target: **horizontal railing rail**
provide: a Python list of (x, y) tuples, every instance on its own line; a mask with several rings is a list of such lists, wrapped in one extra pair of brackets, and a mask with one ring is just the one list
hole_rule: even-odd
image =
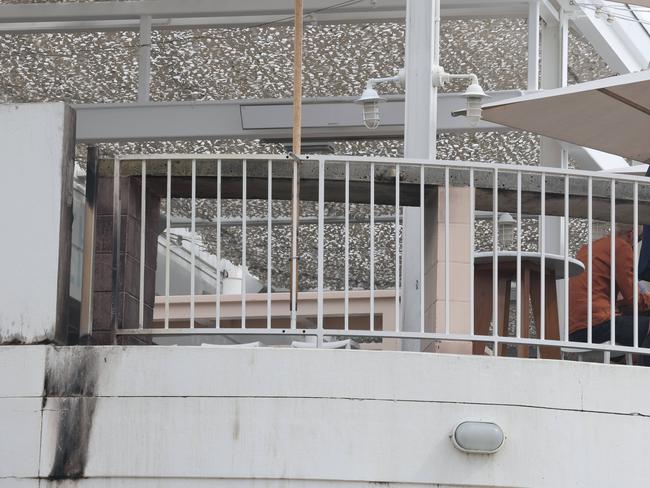
[[(313, 336), (318, 344), (332, 338), (348, 337), (377, 342), (392, 339), (391, 347), (403, 347), (410, 339), (421, 342), (416, 350), (481, 354), (555, 357), (592, 351), (645, 354), (642, 342), (647, 324), (636, 258), (623, 273), (617, 228), (638, 229), (650, 216), (650, 183), (645, 177), (536, 166), (373, 157), (305, 156), (301, 163), (303, 219), (301, 223), (300, 291), (297, 323), (288, 322), (287, 200), (290, 196), (290, 159), (283, 155), (213, 155), (165, 154), (123, 156), (101, 163), (100, 173), (113, 182), (113, 232), (112, 321), (118, 336), (221, 335)], [(609, 341), (594, 335), (594, 296), (608, 289)], [(608, 283), (603, 282), (602, 266), (594, 276), (594, 229), (603, 230), (609, 235), (608, 247), (598, 240), (597, 249), (610, 257)], [(618, 314), (629, 313), (634, 338), (623, 344), (616, 332)], [(632, 301), (622, 313), (619, 293), (628, 284), (619, 282), (623, 274), (632, 277)], [(577, 323), (575, 308), (586, 306), (586, 324)], [(586, 330), (585, 342), (570, 339), (577, 326)], [(630, 240), (631, 253), (638, 257), (640, 246), (638, 239)]]

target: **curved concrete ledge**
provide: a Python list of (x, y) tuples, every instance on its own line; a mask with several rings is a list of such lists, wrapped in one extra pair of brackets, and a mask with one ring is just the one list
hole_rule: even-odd
[[(372, 351), (162, 347), (85, 347), (18, 346), (0, 348), (0, 428), (5, 434), (0, 442), (0, 486), (48, 486), (48, 478), (56, 486), (362, 486), (379, 483), (437, 486), (488, 486), (547, 487), (639, 486), (645, 482), (646, 448), (650, 434), (650, 395), (647, 388), (650, 372), (642, 368), (568, 362)], [(498, 422), (508, 439), (496, 455), (467, 455), (455, 449), (448, 437), (454, 425), (465, 418)]]

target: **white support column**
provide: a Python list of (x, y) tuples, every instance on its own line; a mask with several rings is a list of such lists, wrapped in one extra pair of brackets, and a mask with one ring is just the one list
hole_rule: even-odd
[(142, 103), (149, 102), (149, 85), (150, 81), (151, 53), (151, 40), (152, 16), (142, 16), (140, 19), (138, 60), (138, 87), (137, 102)]
[[(405, 158), (434, 159), (436, 155), (436, 131), (437, 89), (432, 88), (432, 69), (437, 48), (436, 25), (439, 20), (439, 1), (408, 0), (406, 18), (406, 54), (405, 59), (406, 87), (404, 154)], [(404, 208), (403, 223), (403, 279), (402, 322), (404, 331), (420, 331), (422, 286), (420, 282), (420, 270), (422, 264), (420, 260), (420, 210), (416, 208)], [(419, 341), (405, 341), (404, 350), (420, 350)]]
[[(542, 43), (542, 52), (541, 63), (542, 67), (541, 80), (541, 89), (548, 89), (566, 86), (568, 70), (568, 19), (566, 12), (560, 11), (559, 22), (546, 22), (541, 31)], [(541, 136), (540, 143), (540, 166), (559, 167), (568, 167), (568, 153), (557, 141)], [(559, 217), (546, 217), (545, 224), (545, 235), (539, 237), (544, 239), (546, 253), (563, 254), (564, 231), (563, 218)], [(558, 301), (560, 325), (560, 330), (564, 330), (562, 322), (564, 304), (562, 291), (563, 283), (558, 280)]]
[(566, 11), (560, 8), (559, 23), (558, 44), (559, 54), (558, 52), (559, 63), (559, 86), (562, 87), (567, 86), (568, 82), (568, 46), (569, 24), (569, 17)]
[(527, 84), (528, 90), (539, 90), (539, 59), (540, 37), (539, 29), (540, 27), (540, 8), (539, 1), (531, 1), (529, 8), (528, 23), (528, 80)]

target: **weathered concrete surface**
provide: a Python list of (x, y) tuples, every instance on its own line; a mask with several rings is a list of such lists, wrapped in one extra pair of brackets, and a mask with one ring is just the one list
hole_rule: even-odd
[(2, 177), (0, 181), (0, 206), (2, 210), (4, 235), (0, 242), (0, 267), (3, 279), (0, 283), (2, 302), (0, 309), (0, 343), (12, 343), (65, 342), (68, 335), (65, 313), (65, 305), (69, 292), (70, 260), (70, 243), (72, 220), (72, 187), (74, 148), (74, 113), (63, 103), (43, 104), (0, 105), (0, 138)]
[[(649, 371), (642, 368), (553, 361), (390, 352), (180, 347), (90, 347), (14, 346), (1, 348), (0, 436), (0, 486), (73, 487), (142, 486), (370, 486), (374, 483), (389, 483), (393, 486), (498, 486), (543, 487), (642, 486), (646, 480), (645, 448), (650, 431)], [(456, 423), (469, 418), (496, 421), (508, 437), (502, 450), (494, 456), (469, 456), (454, 449), (448, 436)]]

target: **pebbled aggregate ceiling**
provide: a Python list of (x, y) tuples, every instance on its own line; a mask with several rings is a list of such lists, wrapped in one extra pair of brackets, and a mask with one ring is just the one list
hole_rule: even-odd
[[(152, 42), (152, 71), (151, 94), (152, 101), (176, 101), (290, 97), (292, 93), (292, 27), (267, 24), (260, 27), (173, 31), (154, 31)], [(73, 33), (0, 36), (0, 103), (55, 101), (82, 102), (132, 102), (137, 96), (137, 35), (131, 31), (106, 33)], [(358, 95), (368, 77), (391, 75), (404, 63), (404, 23), (379, 23), (348, 25), (307, 24), (305, 28), (304, 59), (304, 96)], [(443, 20), (441, 28), (441, 63), (449, 72), (476, 72), (485, 90), (525, 88), (527, 75), (527, 22), (523, 19), (485, 19), (477, 20)], [(512, 131), (508, 132), (438, 133), (438, 156), (443, 159), (538, 165), (539, 137), (528, 133)], [(281, 153), (281, 146), (258, 141), (208, 139), (195, 141), (141, 142), (100, 145), (101, 155), (168, 152), (199, 153)], [(613, 74), (591, 46), (576, 33), (570, 33), (570, 83), (585, 81)], [(359, 223), (350, 226), (350, 288), (369, 288), (369, 224)], [(394, 224), (376, 223), (375, 287), (394, 288)], [(325, 252), (325, 288), (343, 289), (343, 225), (331, 224), (326, 227)], [(286, 289), (288, 282), (289, 226), (273, 226), (272, 289)], [(302, 225), (300, 234), (301, 256), (301, 290), (316, 287), (316, 225)], [(402, 156), (403, 145), (401, 140), (333, 142), (335, 154)], [(247, 263), (251, 273), (266, 283), (266, 227), (248, 228)], [(236, 264), (241, 262), (241, 228), (231, 227), (223, 230), (222, 255)], [(476, 227), (477, 249), (491, 249), (491, 223), (478, 221)], [(522, 238), (526, 249), (537, 248), (537, 229), (535, 221), (524, 220)], [(216, 250), (215, 229), (199, 230), (203, 249), (214, 254)], [(217, 214), (214, 200), (199, 200), (197, 216), (211, 219)], [(586, 238), (585, 224), (576, 221), (571, 227), (572, 249)], [(248, 217), (266, 217), (266, 201), (248, 201)], [(241, 217), (241, 201), (225, 201), (224, 217)], [(174, 200), (172, 214), (189, 217), (189, 200)], [(289, 217), (289, 202), (277, 201), (273, 203), (273, 217)], [(350, 212), (355, 217), (368, 218), (368, 205), (353, 205)], [(343, 216), (343, 207), (339, 204), (327, 204), (327, 216)], [(313, 203), (302, 203), (302, 216), (316, 216), (317, 210)], [(394, 215), (394, 207), (377, 207), (376, 215)], [(85, 146), (77, 147), (78, 163), (84, 166)], [(385, 93), (398, 93), (398, 88), (384, 87)], [(46, 3), (4, 0), (0, 3)], [(462, 89), (449, 85), (448, 92)]]

